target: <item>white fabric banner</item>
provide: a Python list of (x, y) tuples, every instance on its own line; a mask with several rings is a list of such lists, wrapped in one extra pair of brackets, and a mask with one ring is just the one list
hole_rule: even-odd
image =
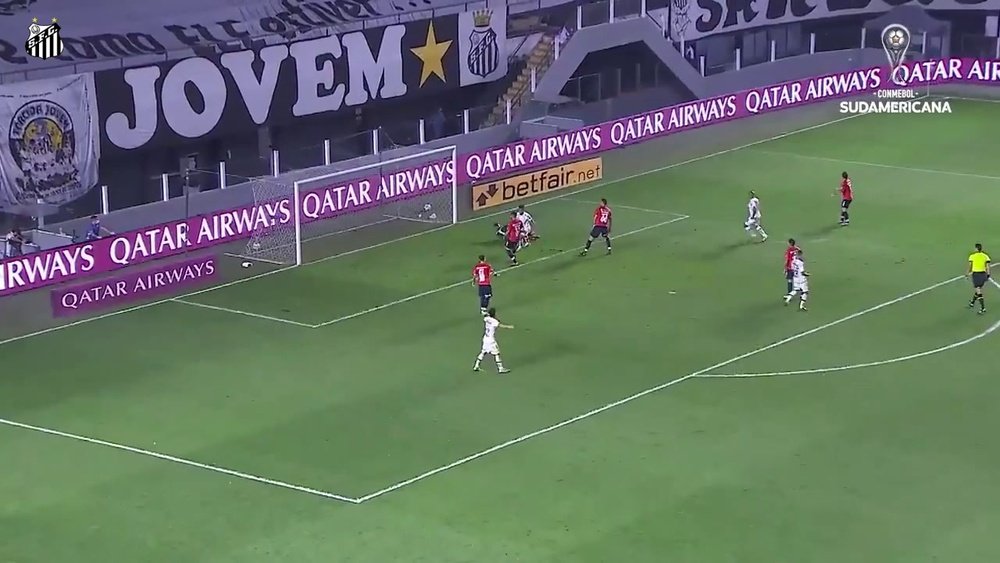
[(461, 12), (458, 17), (460, 85), (465, 86), (498, 80), (506, 75), (508, 70), (507, 35), (507, 10), (505, 5), (500, 8)]
[(675, 41), (690, 41), (717, 34), (743, 31), (761, 27), (848, 16), (881, 14), (901, 5), (912, 5), (931, 11), (938, 10), (994, 12), (1000, 9), (1000, 0), (750, 0), (735, 2), (724, 0), (671, 0), (670, 7), (651, 11), (656, 21), (665, 23), (669, 22), (671, 39)]
[(4, 205), (61, 204), (73, 201), (83, 195), (97, 184), (100, 147), (97, 108), (93, 74), (88, 73), (0, 86), (0, 126), (7, 127), (7, 140), (0, 149), (0, 200)]

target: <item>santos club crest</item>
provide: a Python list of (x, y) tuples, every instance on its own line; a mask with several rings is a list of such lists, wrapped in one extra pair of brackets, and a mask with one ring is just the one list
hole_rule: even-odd
[(485, 78), (497, 70), (499, 65), (500, 48), (498, 44), (498, 36), (491, 24), (492, 12), (488, 10), (480, 10), (473, 13), (474, 28), (469, 38), (470, 47), (468, 51), (467, 61), (468, 69), (473, 75)]
[(50, 25), (38, 25), (38, 18), (33, 18), (33, 22), (29, 27), (29, 37), (25, 44), (25, 51), (32, 56), (44, 60), (59, 56), (63, 52), (64, 46), (60, 36), (60, 28), (55, 17)]

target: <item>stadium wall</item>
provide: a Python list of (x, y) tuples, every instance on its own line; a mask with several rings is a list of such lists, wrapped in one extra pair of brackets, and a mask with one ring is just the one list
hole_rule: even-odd
[[(139, 229), (147, 226), (233, 208), (253, 203), (254, 195), (250, 182), (219, 189), (190, 193), (185, 197), (172, 198), (168, 200), (112, 211), (102, 218), (103, 225), (116, 232)], [(458, 153), (474, 152), (512, 141), (516, 136), (515, 125), (504, 125), (472, 132), (464, 135), (431, 141), (425, 144), (389, 150), (382, 153), (339, 162), (329, 166), (301, 170), (271, 178), (266, 177), (262, 180), (287, 186), (289, 192), (294, 181), (329, 173), (333, 171), (355, 168), (379, 161), (419, 154), (428, 150), (456, 144)], [(45, 226), (49, 230), (70, 233), (83, 233), (90, 221), (87, 216)]]
[(860, 68), (864, 68), (886, 64), (886, 55), (881, 49), (853, 49), (851, 50), (807, 54), (781, 59), (770, 63), (755, 65), (741, 71), (716, 74), (705, 78), (705, 91), (707, 95), (714, 96), (743, 89), (760, 87), (798, 79), (807, 76), (838, 73)]

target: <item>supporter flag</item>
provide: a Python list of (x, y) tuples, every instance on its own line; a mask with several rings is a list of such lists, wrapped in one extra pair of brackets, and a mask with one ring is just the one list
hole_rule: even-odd
[(93, 74), (87, 73), (4, 85), (4, 95), (0, 97), (0, 126), (6, 126), (6, 140), (0, 146), (0, 205), (16, 206), (43, 203), (59, 205), (73, 201), (86, 193), (98, 183), (98, 162), (100, 157), (96, 99)]

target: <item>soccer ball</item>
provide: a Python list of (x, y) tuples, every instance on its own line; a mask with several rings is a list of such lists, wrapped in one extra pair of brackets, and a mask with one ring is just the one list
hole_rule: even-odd
[(252, 242), (251, 248), (255, 251), (261, 250), (260, 249), (261, 247), (260, 243), (256, 242), (254, 242), (253, 244)]
[(890, 31), (888, 35), (887, 40), (890, 46), (897, 49), (901, 49), (905, 42), (905, 36), (903, 31), (898, 29)]
[(244, 261), (241, 265), (242, 268), (250, 268), (252, 264), (252, 263), (248, 261)]
[(433, 208), (432, 207), (430, 203), (425, 203), (423, 207), (423, 210), (425, 211), (429, 211)]

